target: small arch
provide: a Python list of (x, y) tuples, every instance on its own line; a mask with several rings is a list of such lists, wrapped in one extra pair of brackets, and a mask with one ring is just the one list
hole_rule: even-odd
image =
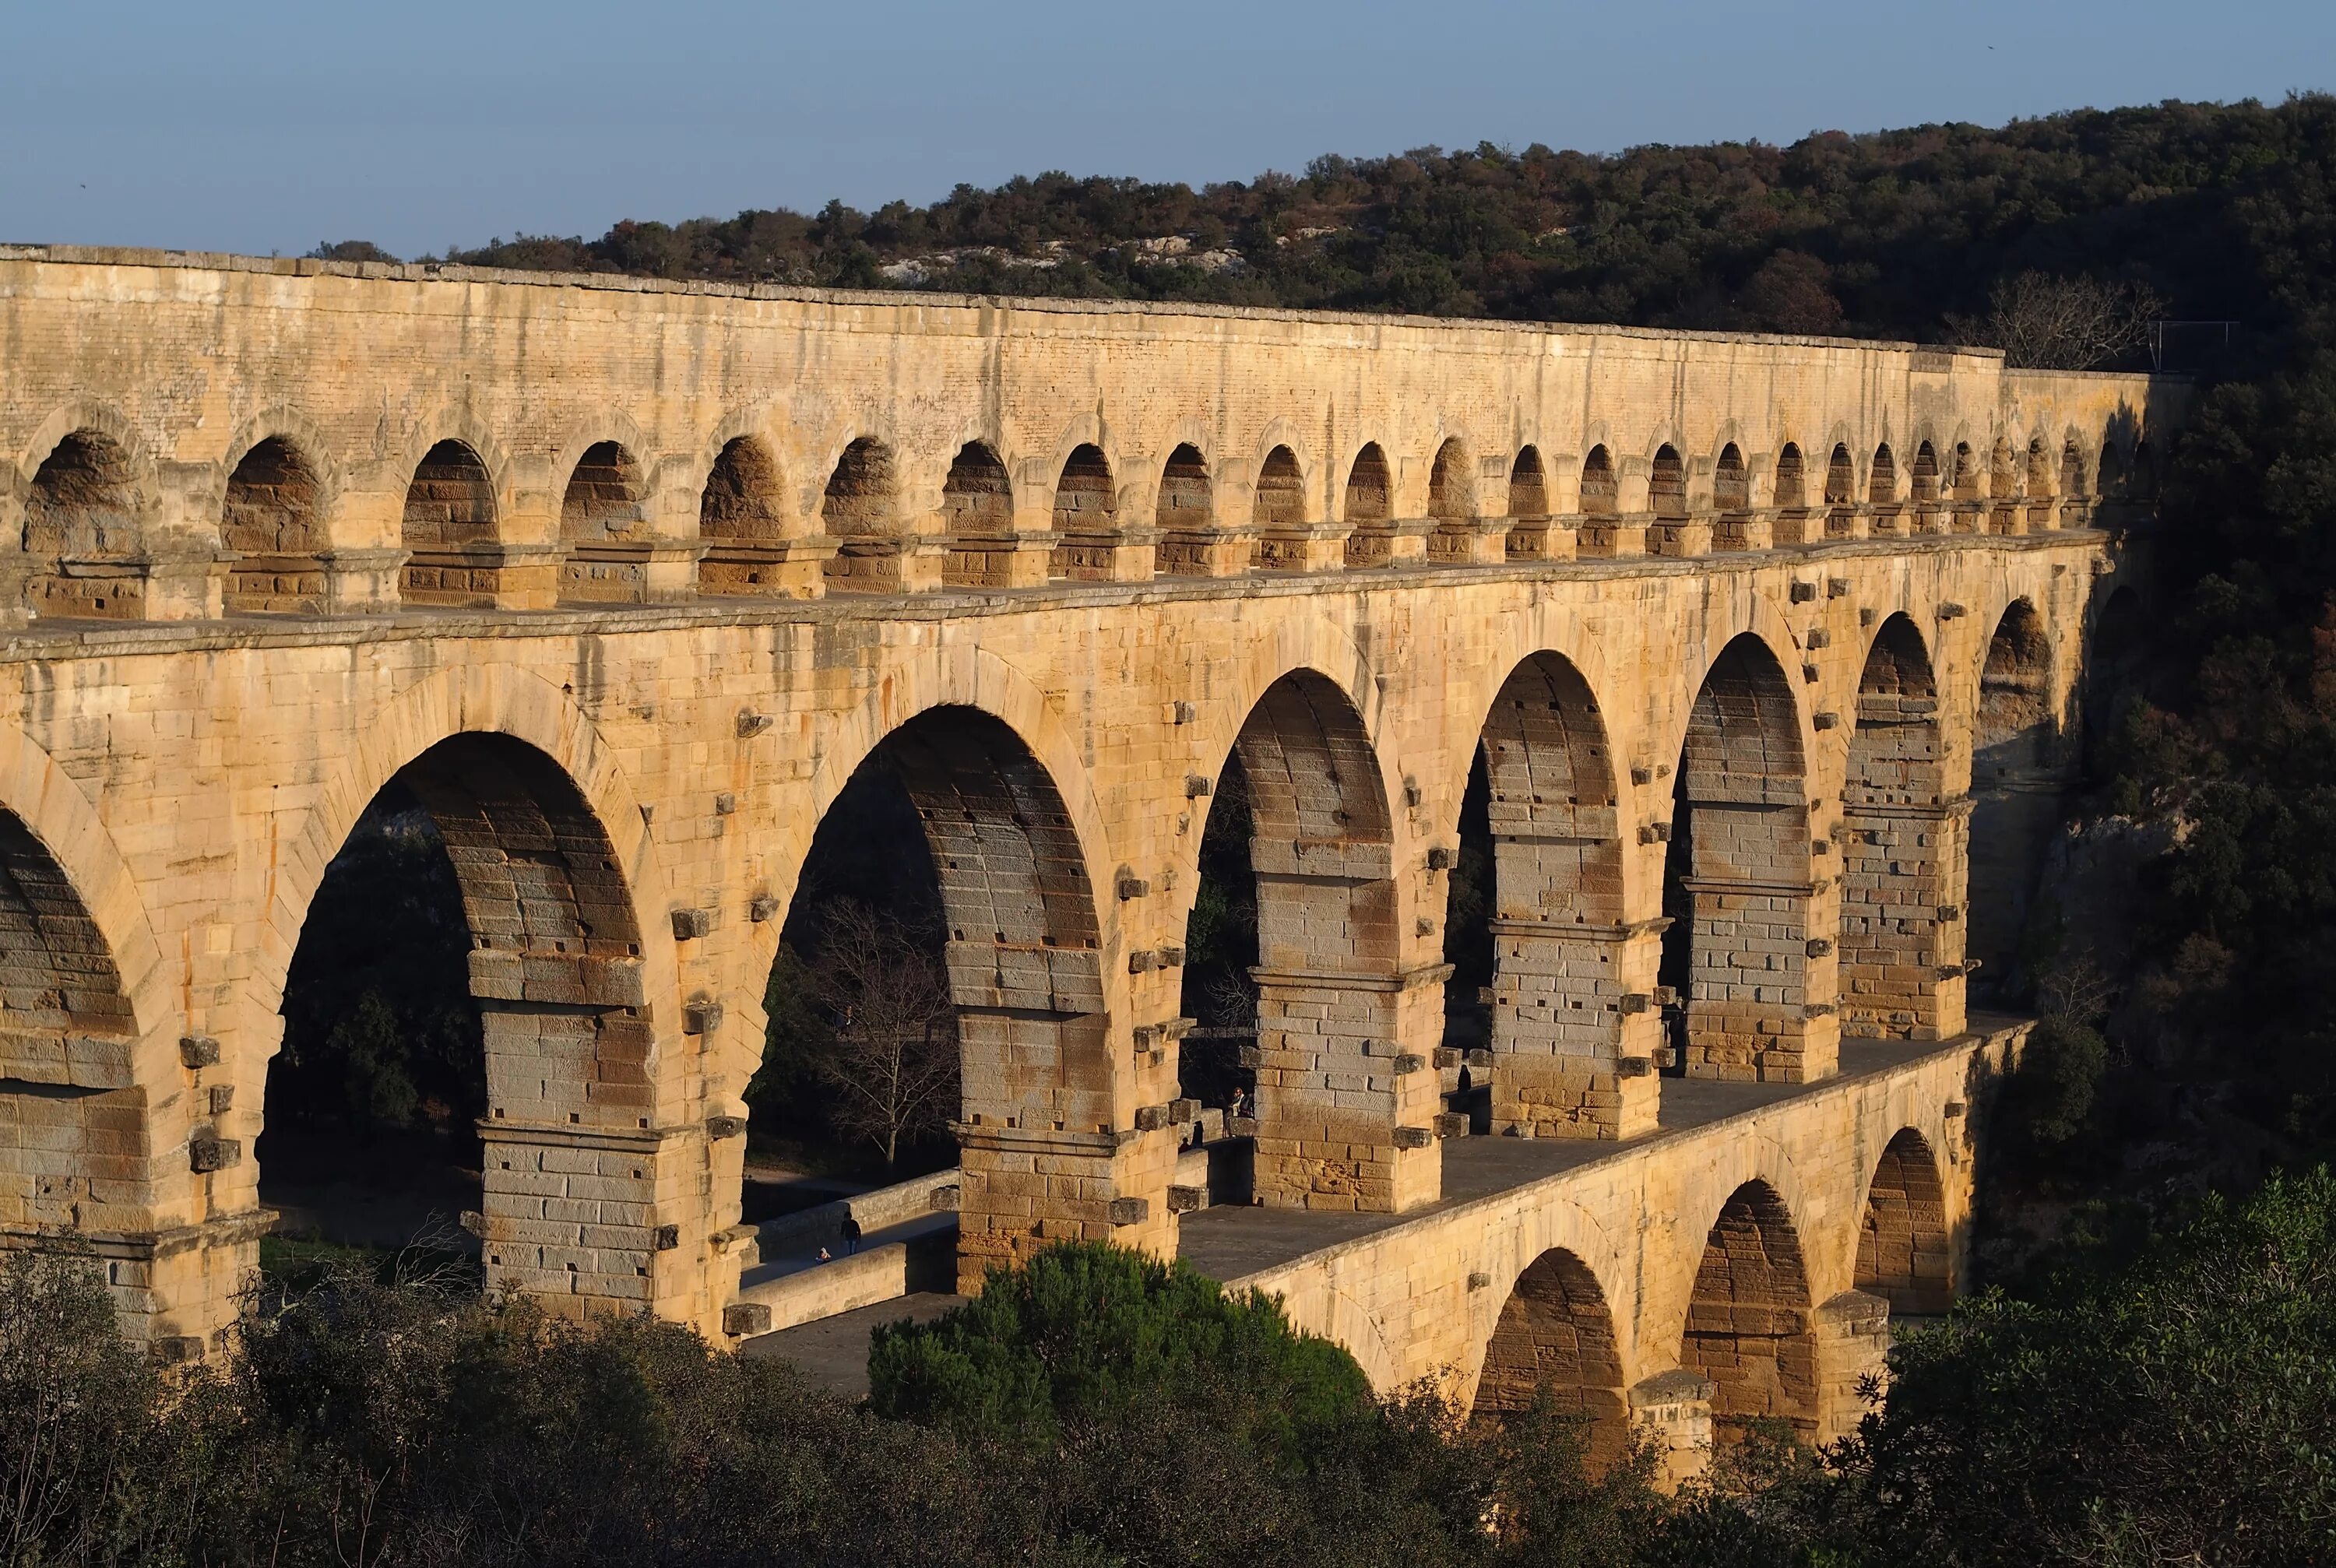
[(1101, 448), (1091, 443), (1076, 446), (1066, 461), (1056, 486), (1052, 524), (1058, 533), (1072, 534), (1106, 531), (1114, 527), (1116, 501), (1110, 464)]
[(824, 488), (820, 511), (823, 531), (839, 541), (837, 552), (822, 564), (822, 574), (829, 590), (879, 590), (899, 587), (897, 536), (899, 529), (897, 466), (892, 450), (877, 437), (865, 435), (853, 438), (839, 455)]
[(2130, 469), (2130, 491), (2137, 499), (2155, 500), (2158, 492), (2158, 477), (2156, 453), (2150, 440), (2144, 438), (2136, 441)]
[(1616, 515), (1619, 504), (1619, 482), (1611, 454), (1603, 443), (1593, 446), (1585, 458), (1581, 479), (1580, 509), (1583, 515), (1604, 517)]
[(312, 466), (291, 439), (277, 434), (258, 442), (245, 453), (229, 476), (223, 501), (221, 528), (222, 544), (235, 555), (226, 587), (225, 607), (230, 613), (318, 613), (324, 609), (326, 586), (320, 553), (326, 542), (317, 518), (320, 486)]
[(1570, 1250), (1555, 1247), (1541, 1254), (1520, 1274), (1498, 1318), (1485, 1353), (1471, 1414), (1478, 1418), (1499, 1417), (1532, 1409), (1544, 1387), (1557, 1410), (1582, 1422), (1590, 1463), (1601, 1470), (1624, 1456), (1629, 1445), (1629, 1416), (1615, 1327), (1606, 1297), (1591, 1269)]
[(1937, 453), (1932, 443), (1926, 440), (1919, 443), (1913, 461), (1911, 476), (1913, 500), (1919, 503), (1933, 503), (1942, 498), (1942, 474)]
[(777, 464), (763, 440), (744, 434), (727, 441), (709, 470), (701, 495), (698, 533), (706, 549), (697, 569), (700, 592), (717, 594), (751, 594), (774, 592), (782, 587), (780, 544), (784, 531), (783, 491)]
[(1206, 460), (1199, 449), (1189, 443), (1177, 445), (1164, 464), (1154, 519), (1158, 527), (1173, 532), (1207, 531), (1214, 526), (1212, 493)]
[(1162, 575), (1206, 577), (1215, 574), (1210, 557), (1216, 529), (1212, 484), (1205, 458), (1198, 447), (1186, 442), (1174, 447), (1163, 469), (1154, 517), (1162, 536), (1155, 550), (1156, 569)]
[(1666, 443), (1657, 450), (1651, 463), (1649, 496), (1650, 510), (1660, 519), (1666, 521), (1684, 520), (1688, 513), (1686, 479), (1683, 463), (1675, 448)]
[(1920, 1132), (1908, 1126), (1893, 1135), (1881, 1157), (1870, 1183), (1858, 1240), (1854, 1289), (1888, 1300), (1893, 1318), (1945, 1313), (1952, 1300), (1952, 1260), (1944, 1190), (1936, 1156)]
[(1722, 1441), (1740, 1440), (1747, 1422), (1761, 1418), (1783, 1419), (1805, 1442), (1817, 1436), (1819, 1406), (1815, 1339), (1811, 1323), (1812, 1303), (1802, 1246), (1784, 1201), (1767, 1182), (1755, 1179), (1732, 1193), (1710, 1229), (1692, 1287), (1680, 1364), (1708, 1378), (1716, 1387), (1711, 1410)]
[(1723, 512), (1743, 511), (1751, 505), (1748, 470), (1738, 446), (1731, 441), (1723, 446), (1716, 463), (1714, 472), (1714, 506)]
[(1824, 498), (1825, 505), (1846, 507), (1854, 503), (1854, 463), (1845, 443), (1836, 443), (1829, 457)]
[(1432, 468), (1428, 501), (1428, 516), (1440, 523), (1464, 523), (1474, 519), (1477, 511), (1472, 462), (1464, 445), (1456, 439), (1446, 439), (1438, 449)]
[(1781, 509), (1800, 509), (1806, 505), (1806, 465), (1803, 453), (1796, 443), (1786, 442), (1781, 449), (1776, 463), (1774, 487), (1775, 504)]
[(478, 607), (494, 604), (496, 569), (477, 558), (497, 540), (497, 501), (494, 482), (476, 451), (461, 440), (446, 439), (433, 444), (417, 464), (404, 500), (400, 541), (409, 553), (403, 581), (403, 599), (411, 603)]
[(2009, 438), (2000, 437), (1991, 449), (1989, 472), (1989, 498), (2000, 502), (2018, 498), (2020, 492), (2020, 476), (2019, 463)]
[(1304, 541), (1289, 538), (1288, 533), (1306, 527), (1306, 503), (1302, 474), (1294, 453), (1287, 445), (1276, 445), (1265, 455), (1252, 494), (1251, 522), (1258, 531), (1251, 555), (1252, 569), (1301, 568), (1306, 564)]
[(2043, 438), (2039, 436), (2030, 440), (2028, 450), (2026, 468), (2026, 494), (2031, 498), (2049, 498), (2052, 493), (2052, 474), (2047, 447)]
[(963, 444), (953, 460), (942, 488), (942, 520), (949, 548), (943, 569), (943, 583), (949, 586), (984, 586), (1003, 583), (1007, 575), (1001, 557), (1013, 547), (1014, 505), (1010, 478), (1003, 462), (987, 443), (973, 440)]
[(588, 447), (576, 463), (563, 494), (559, 534), (569, 550), (561, 566), (561, 597), (587, 602), (639, 602), (647, 598), (646, 540), (642, 507), (643, 485), (639, 463), (621, 443), (603, 440)]
[(1959, 442), (1953, 449), (1951, 490), (1952, 499), (1958, 502), (1970, 502), (1981, 499), (1980, 475), (1974, 453), (1968, 442)]
[(42, 616), (118, 619), (141, 619), (145, 608), (145, 581), (134, 563), (143, 550), (135, 470), (127, 446), (102, 430), (85, 427), (65, 433), (36, 469), (24, 505), (21, 542), (34, 569), (27, 591), (31, 609)]
[(824, 489), (821, 514), (824, 531), (839, 538), (888, 537), (894, 530), (898, 484), (892, 452), (884, 443), (871, 435), (852, 439), (841, 453)]
[(1110, 581), (1114, 570), (1114, 550), (1117, 541), (1116, 493), (1110, 463), (1099, 446), (1090, 443), (1078, 444), (1067, 457), (1056, 481), (1051, 522), (1056, 540), (1050, 553), (1050, 575), (1065, 580)]
[(1884, 443), (1877, 446), (1870, 471), (1867, 498), (1869, 504), (1877, 507), (1893, 507), (1897, 501), (1897, 473), (1894, 457), (1888, 444)]
[(1549, 507), (1546, 477), (1541, 455), (1536, 446), (1527, 444), (1520, 450), (1511, 468), (1507, 502), (1507, 516), (1517, 519), (1538, 518), (1548, 514)]
[(2064, 443), (2060, 458), (2059, 490), (2063, 498), (2074, 501), (2085, 498), (2088, 492), (2083, 457), (2075, 436), (2071, 435)]
[(1393, 488), (1392, 475), (1383, 451), (1377, 443), (1368, 443), (1358, 454), (1350, 469), (1345, 491), (1343, 516), (1349, 529), (1345, 546), (1346, 564), (1350, 568), (1383, 565), (1391, 558)]

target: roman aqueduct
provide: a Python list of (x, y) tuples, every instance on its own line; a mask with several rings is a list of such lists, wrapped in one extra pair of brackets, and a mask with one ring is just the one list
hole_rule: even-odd
[[(963, 1043), (961, 1277), (1059, 1236), (1109, 1236), (1264, 1283), (1387, 1384), (1441, 1371), (1494, 1405), (1552, 1376), (1605, 1424), (1776, 1412), (1816, 1431), (1846, 1420), (1893, 1310), (1935, 1310), (1957, 1281), (1980, 1096), (2020, 1026), (1965, 1015), (1972, 966), (2007, 963), (2077, 723), (2090, 636), (2118, 586), (2180, 387), (2138, 376), (2012, 372), (1993, 354), (1877, 344), (1164, 307), (844, 294), (176, 255), (0, 249), (0, 1232), (17, 1245), (67, 1232), (103, 1260), (127, 1317), (161, 1347), (201, 1355), (229, 1321), (267, 1225), (255, 1157), (287, 975), (313, 893), (367, 803), (394, 781), (423, 803), (456, 864), (489, 1065), (482, 1241), (491, 1281), (584, 1312), (647, 1310), (720, 1334), (755, 1326), (738, 1307), (744, 1108), (780, 925), (822, 813), (864, 765), (899, 770), (940, 874)], [(1212, 785), (1237, 754), (1250, 780), (1260, 944), (1253, 1177), (1262, 1207), (1217, 1208), (1179, 1182), (1179, 975)], [(1496, 853), (1492, 1044), (1472, 1063), (1444, 1048), (1444, 921), (1462, 791), (1481, 755)], [(1492, 1082), (1491, 1137), (1443, 1108), (1460, 1070)]]

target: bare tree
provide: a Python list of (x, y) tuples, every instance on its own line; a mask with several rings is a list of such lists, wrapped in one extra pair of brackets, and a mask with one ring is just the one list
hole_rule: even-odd
[(942, 1126), (959, 1099), (959, 1056), (955, 1011), (944, 966), (896, 920), (851, 901), (836, 901), (822, 911), (824, 936), (810, 970), (815, 995), (835, 1027), (835, 1048), (817, 1064), (821, 1076), (839, 1092), (834, 1117), (840, 1132), (867, 1139), (882, 1150), (888, 1165), (896, 1162), (901, 1139)]
[(1945, 321), (1951, 334), (1961, 341), (2003, 349), (2009, 365), (2020, 368), (2080, 370), (2098, 368), (2137, 349), (2146, 341), (2149, 322), (2164, 313), (2164, 300), (2146, 286), (2136, 282), (2107, 283), (2088, 277), (2059, 278), (2029, 270), (1998, 282), (1990, 293), (1989, 312), (1981, 317), (1949, 317)]

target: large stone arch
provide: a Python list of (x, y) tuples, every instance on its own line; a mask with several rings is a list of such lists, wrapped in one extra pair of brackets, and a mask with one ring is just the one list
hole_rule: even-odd
[(1747, 1422), (1763, 1418), (1780, 1419), (1804, 1439), (1817, 1436), (1824, 1411), (1810, 1270), (1792, 1211), (1773, 1183), (1757, 1176), (1735, 1187), (1721, 1204), (1706, 1235), (1688, 1302), (1679, 1360), (1682, 1368), (1708, 1378), (1713, 1387), (1710, 1407), (1723, 1441), (1740, 1437)]
[(1492, 700), (1478, 735), (1487, 782), (1487, 819), (1494, 843), (1493, 1130), (1537, 1136), (1625, 1137), (1653, 1129), (1656, 1102), (1653, 1060), (1658, 1031), (1653, 1015), (1625, 1001), (1651, 986), (1660, 949), (1658, 931), (1627, 918), (1620, 767), (1604, 716), (1583, 673), (1560, 654), (1538, 651), (1515, 665)]
[(1854, 1268), (1854, 1290), (1886, 1300), (1893, 1317), (1943, 1314), (1952, 1301), (1954, 1259), (1945, 1185), (1937, 1154), (1922, 1131), (1908, 1125), (1893, 1134), (1865, 1183)]
[(1249, 782), (1251, 864), (1259, 907), (1256, 1188), (1265, 1202), (1277, 1205), (1393, 1212), (1432, 1200), (1440, 1186), (1440, 1152), (1431, 1133), (1439, 1081), (1424, 1055), (1401, 1053), (1395, 1042), (1434, 1037), (1446, 965), (1408, 967), (1397, 915), (1402, 894), (1394, 864), (1397, 818), (1383, 766), (1363, 713), (1330, 677), (1301, 666), (1278, 677), (1256, 696), (1231, 744)]
[(1529, 1411), (1545, 1393), (1552, 1407), (1580, 1421), (1591, 1464), (1608, 1466), (1629, 1450), (1630, 1427), (1623, 1355), (1611, 1303), (1591, 1266), (1570, 1250), (1553, 1247), (1539, 1254), (1519, 1273), (1501, 1310), (1484, 1352), (1472, 1407), (1477, 1418)]
[[(282, 951), (265, 953), (253, 1012), (276, 1013), (299, 929), (331, 860), (365, 807), (393, 783), (409, 793), (435, 823), (460, 887), (472, 940), (469, 988), (480, 1012), (487, 1076), (482, 1237), (489, 1288), (539, 1295), (557, 1310), (578, 1315), (662, 1304), (701, 1314), (703, 1211), (663, 1214), (658, 1199), (703, 1163), (703, 1129), (679, 1126), (682, 1008), (674, 985), (676, 944), (707, 933), (696, 911), (660, 921), (648, 912), (662, 888), (630, 874), (647, 859), (647, 828), (605, 749), (570, 700), (534, 676), (456, 669), (394, 704), (325, 793), (285, 858), (268, 926)], [(562, 1198), (623, 1203), (627, 1221), (583, 1224)]]
[(1964, 872), (1962, 807), (1947, 790), (1939, 683), (1931, 654), (1913, 619), (1901, 611), (1888, 616), (1875, 632), (1863, 664), (1844, 787), (1843, 884), (1839, 951), (1842, 1020), (1844, 1032), (1864, 1037), (1937, 1039), (1961, 1032), (1963, 1021), (1960, 891)]
[[(195, 1030), (180, 1007), (131, 872), (89, 799), (45, 751), (13, 725), (0, 726), (0, 936), (6, 950), (7, 985), (0, 989), (0, 1249), (34, 1244), (63, 1234), (101, 1258), (126, 1326), (142, 1339), (205, 1334), (232, 1316), (238, 1249), (214, 1245), (236, 1227), (215, 1222), (196, 1232), (197, 1246), (160, 1256), (155, 1233), (195, 1218), (195, 1189), (214, 1180), (191, 1171), (190, 1141), (207, 1139), (205, 1167), (219, 1169), (226, 1128), (188, 1121), (196, 1074), (176, 1043)], [(231, 1176), (207, 1209), (237, 1211)]]
[(1833, 889), (1815, 874), (1808, 808), (1811, 747), (1786, 667), (1765, 638), (1747, 630), (1723, 642), (1701, 675), (1679, 749), (1667, 853), (1664, 981), (1683, 1004), (1674, 1031), (1672, 1065), (1689, 1076), (1796, 1082), (1829, 1075), (1837, 1057), (1838, 1020), (1834, 1015)]
[[(756, 856), (753, 897), (791, 905), (818, 825), (857, 772), (873, 761), (893, 767), (925, 823), (949, 923), (946, 954), (964, 1059), (959, 1288), (977, 1290), (986, 1270), (1066, 1235), (1152, 1241), (1169, 1222), (1153, 1196), (1136, 1192), (1120, 1065), (1125, 1052), (1124, 939), (1114, 905), (1095, 892), (1110, 883), (1102, 813), (1077, 741), (1037, 684), (990, 652), (955, 643), (891, 666), (859, 705), (824, 724), (805, 809), (774, 801), (769, 815), (779, 834), (769, 853)], [(760, 1056), (760, 995), (737, 996), (748, 1027), (730, 1038), (714, 1074), (727, 1097), (738, 1096)], [(775, 957), (781, 922), (769, 919), (754, 927), (749, 962), (759, 975)], [(1034, 1159), (1058, 1169), (1042, 1195), (1025, 1191)], [(1112, 1196), (1152, 1198), (1141, 1216)]]
[(2058, 823), (2067, 779), (2061, 754), (2059, 659), (2048, 623), (2035, 598), (2021, 594), (2004, 606), (1980, 649), (1976, 709), (1972, 714), (1968, 942), (1983, 993), (1999, 996), (2016, 983), (2019, 946), (2046, 849)]

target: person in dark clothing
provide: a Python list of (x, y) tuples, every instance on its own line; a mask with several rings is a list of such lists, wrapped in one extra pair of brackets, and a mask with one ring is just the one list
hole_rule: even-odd
[(861, 1228), (856, 1218), (848, 1210), (841, 1224), (841, 1235), (846, 1254), (855, 1254), (861, 1236)]

